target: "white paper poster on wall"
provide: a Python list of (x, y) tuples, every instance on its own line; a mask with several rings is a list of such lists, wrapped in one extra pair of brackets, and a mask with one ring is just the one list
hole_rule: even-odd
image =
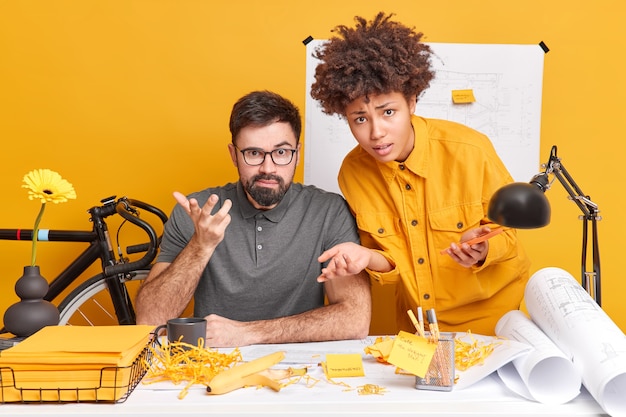
[[(430, 86), (418, 100), (415, 113), (424, 117), (452, 120), (474, 128), (490, 138), (496, 150), (516, 181), (528, 182), (539, 171), (541, 162), (539, 153), (544, 50), (538, 45), (429, 43), (433, 51), (432, 64), (436, 74)], [(313, 40), (306, 45), (306, 91), (304, 159), (304, 182), (331, 191), (339, 192), (337, 174), (344, 156), (357, 144), (344, 119), (324, 114), (319, 105), (310, 95), (310, 88), (314, 80), (315, 67), (319, 61), (312, 56), (314, 49), (323, 44), (326, 40)], [(459, 90), (471, 90), (475, 99), (472, 103), (453, 104), (452, 93)]]

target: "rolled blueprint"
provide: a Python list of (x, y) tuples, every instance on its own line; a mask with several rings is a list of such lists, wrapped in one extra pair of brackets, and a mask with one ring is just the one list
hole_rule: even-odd
[(579, 395), (582, 382), (581, 370), (576, 367), (571, 359), (531, 320), (522, 312), (518, 310), (507, 312), (498, 322), (495, 329), (498, 336), (528, 344), (534, 348), (528, 353), (515, 359), (510, 363), (498, 369), (498, 375), (509, 388), (525, 398), (543, 403), (556, 404), (565, 404)]
[(525, 300), (529, 316), (553, 342), (567, 355), (572, 358), (574, 364), (580, 369), (583, 384), (604, 410), (612, 416), (626, 416), (626, 336), (620, 329), (590, 296), (572, 275), (559, 268), (551, 267), (539, 270), (530, 278), (525, 291)]

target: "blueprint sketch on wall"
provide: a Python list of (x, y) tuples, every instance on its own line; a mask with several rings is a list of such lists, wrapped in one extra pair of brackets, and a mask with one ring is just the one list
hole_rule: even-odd
[[(496, 150), (516, 181), (529, 181), (540, 169), (539, 151), (544, 50), (537, 45), (428, 43), (433, 50), (432, 65), (436, 73), (431, 85), (419, 98), (415, 113), (424, 117), (452, 120), (472, 127), (490, 138)], [(314, 80), (314, 73), (318, 60), (312, 56), (314, 49), (323, 44), (326, 40), (313, 40), (307, 44), (306, 77), (305, 139), (304, 148), (304, 182), (338, 193), (337, 176), (343, 158), (357, 143), (352, 136), (345, 120), (324, 114), (317, 102), (310, 97), (310, 88)], [(475, 99), (473, 103), (453, 104), (452, 92), (456, 90), (471, 90)]]

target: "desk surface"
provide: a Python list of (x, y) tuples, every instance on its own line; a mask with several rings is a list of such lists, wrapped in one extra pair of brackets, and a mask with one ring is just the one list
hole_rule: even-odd
[[(300, 367), (308, 364), (311, 381), (318, 381), (312, 387), (303, 380), (275, 392), (267, 388), (245, 388), (220, 396), (207, 395), (204, 386), (198, 385), (191, 388), (187, 396), (181, 400), (176, 398), (183, 386), (169, 383), (141, 384), (134, 390), (125, 402), (117, 404), (0, 404), (0, 414), (14, 416), (71, 415), (114, 415), (118, 417), (149, 415), (154, 416), (202, 415), (223, 416), (266, 415), (318, 415), (341, 416), (357, 415), (362, 416), (385, 415), (472, 416), (607, 416), (595, 400), (584, 388), (575, 399), (565, 404), (543, 404), (527, 400), (509, 391), (495, 373), (466, 388), (445, 392), (416, 390), (414, 376), (395, 374), (395, 367), (378, 363), (370, 356), (363, 355), (365, 377), (335, 379), (349, 387), (328, 382), (317, 362), (324, 361), (324, 353), (363, 353), (363, 347), (370, 344), (371, 340), (355, 341), (276, 345), (252, 346), (241, 349), (245, 361), (264, 355), (269, 351), (283, 350), (288, 353), (282, 366)], [(357, 387), (365, 384), (376, 384), (387, 389), (382, 395), (359, 395)]]

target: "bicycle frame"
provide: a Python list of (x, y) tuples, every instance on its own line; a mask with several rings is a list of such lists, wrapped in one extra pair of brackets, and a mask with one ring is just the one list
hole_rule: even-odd
[[(142, 208), (158, 216), (163, 223), (167, 220), (167, 215), (157, 208), (137, 200), (131, 200), (124, 197), (116, 201), (114, 196), (102, 200), (103, 205), (93, 207), (88, 210), (93, 227), (91, 231), (63, 230), (54, 230), (40, 229), (37, 238), (41, 241), (70, 242), (82, 242), (89, 243), (88, 247), (81, 253), (55, 278), (50, 282), (48, 292), (44, 298), (48, 301), (53, 301), (100, 258), (102, 271), (99, 275), (105, 279), (109, 290), (119, 324), (135, 324), (135, 315), (131, 300), (120, 280), (131, 271), (148, 267), (156, 256), (160, 239), (152, 227), (146, 222), (137, 217), (138, 212), (135, 207)], [(127, 254), (142, 252), (147, 252), (142, 258), (136, 261), (124, 263), (117, 261), (113, 251), (107, 224), (103, 219), (116, 213), (144, 230), (148, 235), (150, 242), (145, 244), (135, 245), (126, 248)], [(0, 229), (0, 240), (32, 240), (33, 229)]]

